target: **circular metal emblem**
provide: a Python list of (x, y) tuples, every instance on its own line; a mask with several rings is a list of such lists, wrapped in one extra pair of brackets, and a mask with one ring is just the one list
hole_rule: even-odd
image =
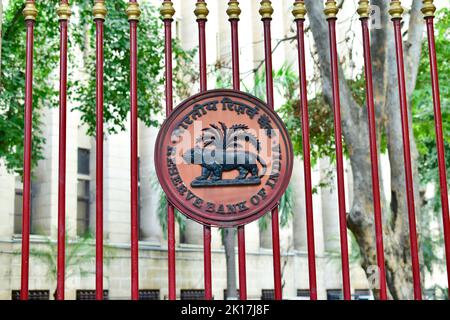
[(248, 94), (232, 90), (211, 90), (191, 97), (180, 104), (165, 121), (158, 135), (155, 148), (155, 164), (157, 176), (168, 199), (177, 209), (188, 217), (202, 224), (224, 227), (232, 227), (246, 224), (255, 220), (274, 208), (287, 187), (292, 173), (293, 161), (292, 145), (286, 129), (281, 119), (262, 101)]

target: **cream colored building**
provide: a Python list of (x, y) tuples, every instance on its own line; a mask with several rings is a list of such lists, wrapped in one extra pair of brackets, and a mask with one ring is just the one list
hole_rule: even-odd
[[(110, 299), (130, 299), (130, 196), (129, 131), (105, 138), (104, 157), (104, 235), (110, 257), (105, 265), (105, 285)], [(153, 163), (154, 143), (158, 130), (141, 125), (139, 129), (140, 181), (140, 218), (139, 285), (141, 290), (159, 290), (160, 299), (166, 298), (168, 293), (167, 266), (167, 243), (157, 215), (159, 195), (154, 186), (156, 181)], [(68, 115), (67, 168), (67, 231), (70, 239), (75, 239), (87, 229), (94, 230), (95, 216), (95, 141), (86, 135), (78, 113), (72, 112)], [(48, 249), (47, 239), (56, 239), (58, 179), (58, 109), (45, 110), (44, 134), (46, 138), (45, 159), (40, 162), (33, 177), (32, 194), (32, 227), (31, 248), (38, 251)], [(17, 177), (6, 172), (2, 165), (0, 171), (0, 299), (11, 299), (12, 291), (20, 289), (21, 203), (21, 185)], [(326, 299), (342, 288), (340, 261), (331, 254), (339, 252), (337, 196), (333, 183), (330, 188), (321, 188), (313, 197), (314, 207), (318, 294), (320, 299)], [(281, 229), (282, 268), (285, 299), (296, 299), (308, 289), (308, 274), (303, 172), (303, 163), (297, 158), (292, 183), (296, 196), (295, 215), (288, 227)], [(273, 289), (273, 269), (270, 231), (260, 232), (257, 221), (246, 226), (247, 272), (247, 286), (249, 299), (261, 299), (262, 290)], [(200, 225), (189, 222), (182, 238), (177, 228), (177, 295), (183, 289), (203, 289), (203, 261), (202, 230)], [(264, 58), (262, 26), (258, 12), (259, 1), (241, 1), (240, 40), (241, 73), (246, 74)], [(207, 58), (209, 65), (219, 61), (230, 62), (230, 29), (226, 14), (226, 1), (207, 1), (210, 12), (207, 28)], [(194, 0), (176, 1), (176, 34), (186, 49), (197, 46), (197, 25), (193, 14)], [(215, 299), (223, 299), (226, 282), (225, 256), (219, 230), (213, 229), (212, 244), (213, 294)], [(272, 34), (274, 43), (293, 34), (290, 8), (292, 1), (278, 0), (272, 2), (275, 10)], [(30, 267), (30, 290), (49, 290), (51, 299), (57, 283), (49, 275), (49, 265), (32, 255)], [(76, 273), (66, 280), (66, 299), (75, 299), (79, 290), (93, 290), (95, 286), (94, 274), (83, 275)], [(280, 68), (285, 61), (297, 67), (295, 43), (284, 41), (274, 53), (274, 69)], [(358, 265), (351, 265), (352, 293), (366, 295), (369, 284), (363, 271)], [(322, 159), (313, 171), (313, 182), (316, 186), (326, 175), (329, 163)], [(351, 206), (352, 197), (351, 172), (346, 170), (347, 208)], [(311, 78), (314, 72), (313, 63), (308, 63), (308, 74)], [(249, 85), (252, 81), (251, 76), (243, 80)], [(198, 88), (194, 86), (191, 93), (197, 92)], [(308, 39), (308, 53), (312, 41)], [(89, 268), (93, 273), (94, 263)]]

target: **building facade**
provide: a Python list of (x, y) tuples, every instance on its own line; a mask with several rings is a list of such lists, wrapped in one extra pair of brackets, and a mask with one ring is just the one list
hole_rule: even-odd
[[(109, 299), (130, 299), (130, 151), (129, 130), (105, 137), (104, 154), (104, 233), (106, 249), (105, 268), (105, 287)], [(58, 109), (44, 110), (45, 159), (40, 161), (34, 173), (32, 187), (32, 208), (30, 282), (31, 297), (52, 298), (56, 285), (51, 255), (56, 253), (54, 246), (57, 231), (58, 159)], [(167, 244), (158, 213), (160, 194), (154, 169), (154, 144), (158, 130), (139, 124), (140, 202), (139, 284), (142, 298), (167, 298)], [(67, 142), (67, 230), (69, 243), (77, 243), (87, 232), (95, 230), (95, 140), (87, 135), (76, 111), (68, 113)], [(337, 198), (332, 165), (324, 158), (313, 168), (313, 183), (316, 187), (322, 181), (331, 181), (327, 187), (319, 188), (313, 196), (314, 209), (318, 291), (319, 300), (340, 298), (342, 284), (340, 262)], [(13, 299), (20, 288), (20, 263), (22, 186), (19, 178), (9, 173), (0, 164), (0, 299)], [(295, 213), (289, 224), (281, 230), (283, 297), (287, 299), (305, 299), (309, 294), (303, 171), (303, 165), (299, 157), (295, 163), (291, 184), (295, 193)], [(194, 222), (187, 220), (184, 232), (176, 232), (177, 294), (179, 298), (202, 296), (203, 286), (203, 264), (202, 227)], [(246, 226), (247, 270), (248, 299), (270, 298), (273, 294), (272, 257), (270, 228), (261, 231), (257, 221)], [(262, 26), (258, 12), (259, 1), (241, 1), (242, 14), (240, 22), (240, 59), (243, 82), (251, 87), (253, 79), (251, 72), (264, 58)], [(207, 28), (207, 64), (214, 65), (219, 61), (225, 64), (231, 61), (230, 29), (226, 14), (227, 1), (208, 1), (210, 13)], [(296, 68), (297, 56), (295, 42), (284, 40), (294, 35), (290, 12), (292, 1), (273, 1), (275, 12), (273, 18), (274, 69), (279, 69), (285, 62)], [(66, 292), (66, 299), (92, 299), (95, 286), (93, 258), (68, 261)], [(186, 50), (197, 46), (197, 26), (193, 12), (195, 0), (176, 1), (176, 35)], [(215, 299), (223, 299), (226, 286), (226, 264), (220, 231), (213, 228), (212, 249), (213, 295)], [(352, 291), (355, 297), (366, 298), (370, 296), (370, 284), (358, 263), (353, 261), (351, 271)], [(351, 170), (346, 166), (346, 183), (347, 207), (350, 208), (352, 199)], [(90, 253), (95, 245), (93, 241), (87, 241), (85, 250)], [(308, 75), (315, 73), (314, 63), (308, 63)], [(307, 52), (312, 52), (312, 39), (308, 40)], [(193, 83), (192, 93), (196, 93), (199, 87)], [(282, 97), (276, 97), (278, 103), (282, 102)], [(383, 183), (390, 183), (385, 177)], [(211, 77), (210, 84), (216, 83)]]

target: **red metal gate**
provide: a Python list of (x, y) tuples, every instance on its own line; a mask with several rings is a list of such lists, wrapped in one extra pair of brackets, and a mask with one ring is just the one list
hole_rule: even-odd
[[(28, 299), (29, 264), (31, 151), (33, 68), (33, 35), (35, 22), (38, 16), (34, 0), (26, 0), (24, 12), (27, 31), (26, 52), (24, 173), (21, 284), (21, 299)], [(136, 0), (131, 0), (126, 11), (130, 26), (130, 63), (131, 155), (131, 295), (134, 300), (139, 299), (138, 258), (138, 160), (137, 111), (137, 37), (140, 9)], [(314, 238), (309, 128), (305, 58), (304, 22), (307, 14), (304, 0), (293, 0), (293, 14), (297, 29), (298, 53), (301, 105), (303, 150), (305, 179), (305, 190), (310, 296), (312, 300), (317, 300), (317, 289)], [(338, 62), (336, 35), (336, 24), (338, 9), (336, 1), (326, 0), (324, 10), (329, 28), (329, 33), (336, 150), (342, 271), (344, 299), (351, 300), (344, 182), (343, 155), (340, 108)], [(57, 299), (64, 300), (65, 268), (65, 210), (67, 66), (68, 21), (71, 14), (68, 0), (61, 0), (57, 12), (60, 22), (60, 124), (59, 147), (58, 250)], [(103, 297), (103, 67), (104, 62), (103, 47), (103, 25), (107, 13), (104, 0), (95, 0), (93, 11), (96, 28), (97, 90), (96, 175), (96, 298), (100, 301)], [(405, 170), (414, 291), (414, 296), (418, 301), (422, 297), (420, 279), (409, 134), (401, 27), (403, 9), (399, 0), (391, 0), (389, 12), (393, 22), (395, 33), (401, 118), (402, 124)], [(379, 269), (380, 299), (387, 299), (378, 166), (372, 71), (369, 32), (370, 0), (360, 0), (358, 10), (360, 17), (363, 37), (367, 102), (369, 125), (377, 259)], [(434, 35), (434, 13), (436, 9), (432, 0), (423, 0), (423, 13), (427, 25), (435, 119), (446, 257), (448, 281), (450, 281), (450, 225), (438, 76)], [(175, 12), (172, 1), (165, 0), (162, 4), (161, 11), (165, 32), (165, 43), (166, 115), (170, 114), (173, 108), (172, 67), (172, 23)], [(272, 70), (271, 25), (273, 9), (270, 0), (262, 0), (260, 10), (264, 34), (267, 104), (273, 109), (274, 97)], [(228, 4), (228, 14), (231, 30), (233, 89), (240, 90), (238, 27), (240, 13), (239, 2), (231, 0)], [(206, 44), (205, 31), (208, 12), (206, 1), (198, 0), (194, 12), (197, 18), (199, 35), (200, 91), (207, 91), (206, 54)], [(176, 299), (175, 257), (175, 227), (174, 206), (168, 205), (168, 263), (169, 299)], [(274, 209), (272, 213), (273, 260), (275, 299), (282, 299), (278, 209)], [(212, 299), (211, 236), (211, 227), (204, 226), (204, 273), (205, 299)], [(246, 279), (245, 227), (241, 225), (238, 230), (239, 283), (240, 299), (245, 300), (247, 296)]]

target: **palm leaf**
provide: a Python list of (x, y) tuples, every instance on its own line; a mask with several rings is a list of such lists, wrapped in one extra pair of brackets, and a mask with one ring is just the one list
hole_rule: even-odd
[(233, 125), (230, 129), (234, 131), (243, 130), (247, 130), (250, 128), (247, 125), (243, 124), (235, 124), (237, 125)]
[(227, 148), (232, 145), (238, 141), (242, 141), (247, 142), (254, 146), (257, 151), (261, 150), (260, 149), (260, 145), (259, 141), (256, 136), (250, 133), (246, 132), (238, 131), (234, 131), (229, 137), (227, 144)]
[(212, 124), (211, 125), (212, 128), (206, 128), (202, 130), (203, 132), (201, 139), (204, 143), (209, 142), (208, 145), (212, 144), (212, 143), (217, 147), (221, 147), (223, 142), (223, 136), (222, 132), (216, 125)]

